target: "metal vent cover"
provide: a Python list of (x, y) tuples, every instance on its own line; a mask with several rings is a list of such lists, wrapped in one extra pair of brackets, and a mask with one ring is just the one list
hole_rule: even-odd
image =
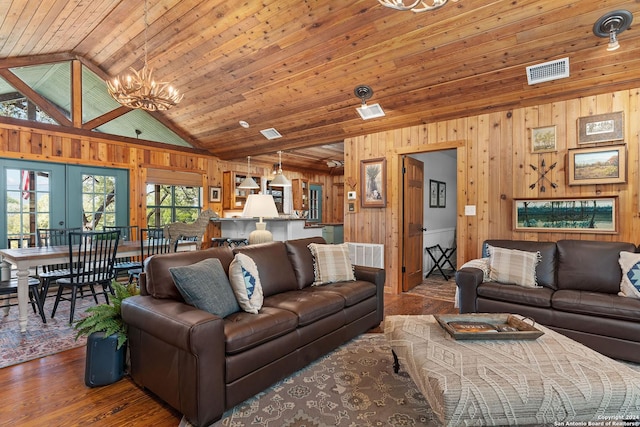
[(268, 128), (270, 129), (265, 129), (260, 131), (260, 132), (263, 136), (269, 140), (280, 138), (283, 136), (274, 128)]
[(551, 61), (526, 67), (528, 84), (531, 85), (537, 84), (543, 82), (569, 77), (569, 57)]
[(371, 105), (363, 105), (362, 107), (356, 108), (357, 111), (363, 120), (366, 120), (385, 116), (384, 112), (380, 105), (376, 103)]

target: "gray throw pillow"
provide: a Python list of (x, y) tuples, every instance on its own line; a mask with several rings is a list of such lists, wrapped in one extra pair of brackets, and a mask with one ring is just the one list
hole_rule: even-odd
[(168, 268), (180, 293), (188, 304), (223, 318), (240, 310), (238, 303), (221, 263), (217, 258), (208, 258), (199, 262), (185, 266)]

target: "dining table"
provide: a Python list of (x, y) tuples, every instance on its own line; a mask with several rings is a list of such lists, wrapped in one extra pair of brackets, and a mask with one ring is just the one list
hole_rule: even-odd
[[(70, 252), (68, 244), (59, 246), (31, 247), (8, 249), (0, 249), (0, 272), (3, 279), (11, 277), (11, 265), (16, 266), (16, 275), (18, 282), (18, 307), (20, 332), (26, 332), (28, 321), (28, 282), (30, 270), (39, 266), (69, 263)], [(136, 257), (141, 255), (141, 246), (139, 241), (123, 241), (118, 243), (116, 258)], [(186, 251), (198, 249), (195, 241), (180, 241), (177, 247), (177, 251)]]

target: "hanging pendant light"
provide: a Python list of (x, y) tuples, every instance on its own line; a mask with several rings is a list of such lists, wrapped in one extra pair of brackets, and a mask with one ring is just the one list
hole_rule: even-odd
[(275, 177), (271, 182), (270, 185), (273, 187), (289, 187), (292, 185), (290, 181), (283, 175), (282, 166), (282, 162), (281, 158), (282, 154), (282, 151), (278, 151), (279, 159), (279, 167)]
[(133, 67), (129, 67), (132, 73), (123, 77), (118, 76), (110, 81), (106, 81), (107, 88), (112, 97), (119, 103), (124, 106), (134, 109), (141, 109), (149, 111), (164, 111), (178, 104), (183, 98), (176, 89), (167, 82), (158, 82), (153, 79), (153, 70), (148, 67), (147, 54), (148, 7), (147, 0), (145, 0), (144, 5), (144, 66), (140, 71), (136, 71)]
[(248, 162), (247, 174), (246, 178), (242, 181), (240, 185), (238, 185), (238, 188), (243, 189), (259, 189), (260, 187), (251, 176), (250, 161), (250, 156), (247, 156)]

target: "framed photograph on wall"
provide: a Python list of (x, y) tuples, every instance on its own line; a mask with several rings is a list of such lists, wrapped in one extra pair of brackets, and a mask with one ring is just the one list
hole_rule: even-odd
[(538, 153), (553, 152), (557, 151), (556, 140), (556, 126), (539, 127), (531, 129), (531, 153)]
[(598, 233), (617, 233), (617, 197), (583, 197), (560, 199), (514, 199), (514, 231), (561, 232)]
[(613, 113), (603, 114), (578, 118), (578, 144), (584, 144), (611, 141), (624, 140), (624, 115), (622, 111)]
[(605, 184), (622, 183), (626, 183), (626, 144), (588, 148), (568, 149), (568, 185), (574, 185)]
[(209, 190), (209, 202), (221, 202), (221, 188), (219, 187), (211, 187), (210, 185)]
[(386, 158), (376, 158), (376, 159), (361, 160), (360, 180), (361, 186), (361, 207), (386, 207)]
[(439, 181), (433, 180), (429, 180), (429, 207), (432, 208), (437, 208), (438, 206), (438, 200), (439, 192), (438, 187)]

